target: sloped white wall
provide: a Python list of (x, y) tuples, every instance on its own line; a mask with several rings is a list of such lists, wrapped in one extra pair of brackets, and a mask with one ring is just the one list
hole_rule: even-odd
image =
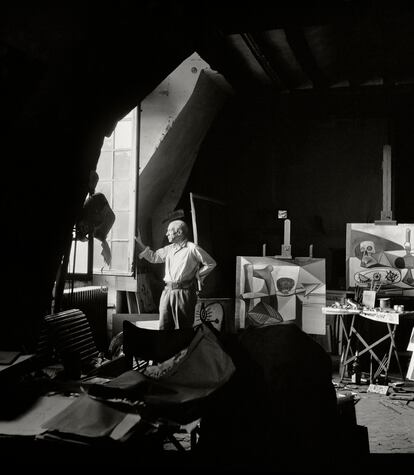
[(140, 156), (139, 160), (140, 170), (140, 174), (143, 171), (170, 128), (185, 105), (191, 96), (200, 74), (204, 70), (210, 70), (210, 66), (195, 53), (182, 63), (141, 102), (140, 150)]
[(185, 61), (141, 103), (140, 148), (140, 167), (138, 209), (138, 223), (144, 241), (155, 247), (161, 246), (165, 230), (163, 221), (169, 213), (173, 211), (181, 196), (198, 153), (198, 149), (212, 122), (227, 98), (233, 91), (222, 75), (212, 70), (198, 55), (194, 54)]

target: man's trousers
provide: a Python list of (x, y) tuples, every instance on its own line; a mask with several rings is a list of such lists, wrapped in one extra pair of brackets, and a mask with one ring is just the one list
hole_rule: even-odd
[(197, 299), (196, 289), (193, 284), (190, 288), (180, 288), (173, 289), (167, 286), (164, 289), (161, 295), (159, 307), (160, 317), (160, 324), (159, 329), (175, 329), (188, 328), (193, 326), (195, 314), (195, 310)]

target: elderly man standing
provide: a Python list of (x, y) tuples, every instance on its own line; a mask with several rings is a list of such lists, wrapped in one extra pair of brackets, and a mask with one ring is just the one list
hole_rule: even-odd
[(216, 267), (216, 262), (209, 254), (196, 244), (188, 240), (188, 228), (185, 222), (180, 220), (176, 220), (169, 223), (166, 235), (170, 244), (155, 251), (144, 245), (139, 235), (135, 238), (140, 252), (139, 257), (143, 258), (152, 263), (165, 263), (165, 287), (162, 293), (159, 306), (160, 318), (160, 329), (174, 329), (192, 327), (194, 322), (195, 308), (197, 301), (197, 290), (200, 290), (205, 278)]

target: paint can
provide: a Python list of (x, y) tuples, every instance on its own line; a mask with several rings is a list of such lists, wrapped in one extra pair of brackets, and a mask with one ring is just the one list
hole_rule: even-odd
[(385, 309), (390, 308), (390, 298), (381, 298), (379, 299), (380, 307), (381, 309)]

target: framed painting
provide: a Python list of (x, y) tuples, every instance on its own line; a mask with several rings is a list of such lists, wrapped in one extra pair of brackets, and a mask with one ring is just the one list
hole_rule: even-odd
[(346, 241), (346, 281), (348, 289), (358, 286), (372, 289), (375, 284), (375, 290), (396, 291), (404, 295), (414, 295), (414, 257), (411, 240), (414, 235), (414, 224), (382, 225), (364, 223), (347, 224)]
[(274, 257), (237, 256), (236, 271), (235, 328), (243, 328), (253, 325), (266, 325), (289, 321), (293, 321), (307, 333), (313, 334), (324, 335), (326, 331), (325, 318), (322, 309), (326, 302), (325, 259), (309, 258), (282, 259)]

